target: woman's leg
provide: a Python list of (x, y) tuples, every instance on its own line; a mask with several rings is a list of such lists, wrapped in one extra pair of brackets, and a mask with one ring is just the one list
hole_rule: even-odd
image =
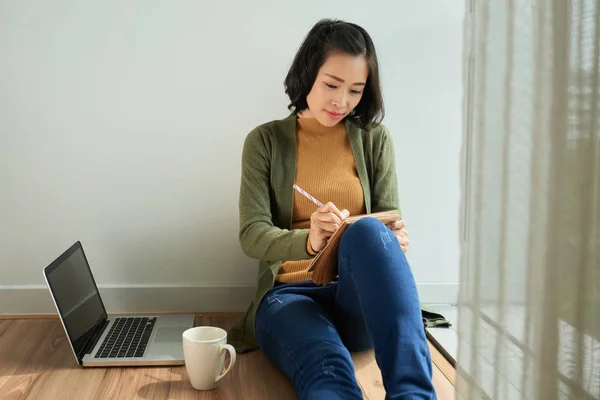
[(327, 316), (320, 302), (325, 301), (331, 303), (333, 299), (332, 287), (316, 287), (276, 287), (265, 296), (258, 310), (256, 320), (256, 335), (259, 346), (269, 359), (293, 381), (299, 399), (315, 400), (362, 399), (362, 393), (357, 383), (352, 360), (348, 351), (342, 343), (335, 326)]
[(340, 331), (341, 336), (351, 349), (354, 345), (365, 346), (372, 339), (378, 364), (381, 370), (388, 399), (435, 399), (436, 395), (432, 383), (432, 368), (430, 355), (426, 340), (416, 285), (411, 269), (403, 252), (391, 230), (375, 218), (363, 218), (348, 227), (341, 240), (339, 251), (339, 279), (335, 292), (336, 325)]

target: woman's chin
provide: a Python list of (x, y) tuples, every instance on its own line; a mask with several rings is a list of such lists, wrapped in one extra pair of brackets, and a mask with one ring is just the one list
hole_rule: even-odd
[(319, 115), (317, 119), (318, 122), (322, 125), (328, 127), (332, 127), (338, 124), (342, 119), (334, 119), (330, 118), (327, 114), (323, 113), (323, 115)]

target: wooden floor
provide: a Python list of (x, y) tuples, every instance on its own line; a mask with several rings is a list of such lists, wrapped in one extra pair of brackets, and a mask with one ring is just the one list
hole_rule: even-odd
[[(239, 355), (233, 369), (214, 390), (207, 392), (196, 391), (191, 387), (184, 367), (80, 368), (75, 361), (59, 320), (55, 318), (49, 319), (0, 319), (0, 399), (6, 400), (29, 399), (85, 399), (212, 399), (258, 399), (262, 400), (277, 399), (287, 400), (296, 398), (291, 381), (272, 365), (260, 351)], [(365, 399), (384, 399), (385, 395), (380, 373), (371, 351), (353, 354), (358, 380), (363, 390)], [(430, 346), (434, 363), (433, 380), (440, 400), (454, 399), (454, 371), (440, 354)], [(196, 325), (211, 325), (229, 329), (238, 317), (234, 315), (197, 315)]]

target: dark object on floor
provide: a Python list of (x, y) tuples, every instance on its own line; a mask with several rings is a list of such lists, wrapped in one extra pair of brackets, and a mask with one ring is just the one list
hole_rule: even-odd
[(424, 328), (432, 328), (437, 327), (448, 328), (452, 325), (443, 315), (432, 310), (425, 306), (421, 305), (422, 316), (423, 318)]

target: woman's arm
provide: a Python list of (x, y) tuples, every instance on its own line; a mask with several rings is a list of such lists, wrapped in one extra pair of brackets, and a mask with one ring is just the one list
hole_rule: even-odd
[(299, 229), (291, 230), (277, 228), (273, 223), (271, 209), (271, 204), (275, 199), (271, 199), (272, 193), (270, 185), (270, 173), (271, 163), (270, 150), (260, 128), (255, 128), (247, 137), (244, 143), (242, 158), (241, 182), (239, 198), (239, 211), (240, 219), (239, 238), (242, 249), (247, 256), (258, 259), (271, 261), (307, 259), (313, 257), (308, 252), (307, 247), (308, 229)]
[[(372, 206), (373, 211), (384, 211), (392, 209), (396, 209), (400, 212), (395, 161), (395, 154), (392, 140), (387, 129), (383, 126), (380, 149), (376, 164), (373, 189), (372, 194), (373, 201)], [(408, 251), (409, 244), (408, 233), (405, 227), (405, 221), (399, 220), (388, 225), (396, 237), (404, 253)]]
[(394, 144), (391, 137), (387, 129), (382, 124), (375, 130), (380, 130), (379, 135), (378, 146), (374, 146), (373, 150), (375, 154), (372, 155), (375, 166), (373, 179), (371, 185), (371, 212), (377, 212), (397, 209), (400, 213), (397, 177), (396, 172)]

